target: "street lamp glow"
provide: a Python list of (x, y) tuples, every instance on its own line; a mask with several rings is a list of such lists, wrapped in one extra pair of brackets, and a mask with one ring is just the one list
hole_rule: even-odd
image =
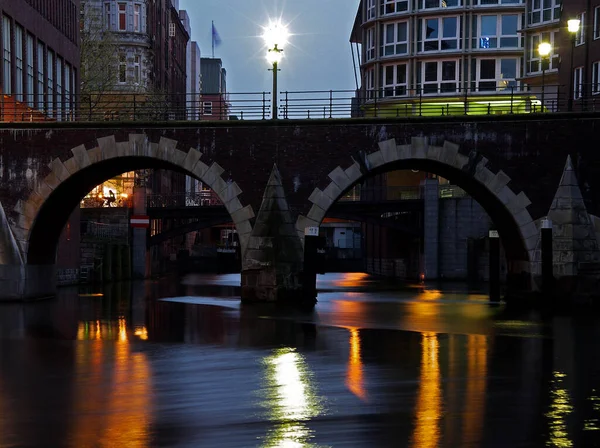
[(547, 42), (543, 42), (539, 44), (538, 48), (538, 52), (541, 57), (544, 58), (550, 55), (552, 48), (551, 44)]
[(282, 48), (286, 44), (288, 40), (289, 34), (287, 27), (279, 21), (275, 22), (271, 22), (268, 26), (264, 28), (263, 38), (268, 49), (272, 49), (276, 47)]
[(278, 64), (280, 63), (283, 56), (282, 51), (280, 50), (276, 47), (277, 48), (269, 49), (266, 56), (267, 60), (270, 64)]
[(579, 32), (580, 26), (580, 20), (578, 19), (569, 19), (567, 23), (568, 27), (568, 31), (571, 33), (575, 33)]

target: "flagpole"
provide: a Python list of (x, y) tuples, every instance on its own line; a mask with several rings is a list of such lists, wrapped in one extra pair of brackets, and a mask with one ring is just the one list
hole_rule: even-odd
[(214, 21), (212, 21), (211, 35), (212, 39), (212, 56), (213, 60), (215, 56), (214, 54), (215, 38), (214, 25)]

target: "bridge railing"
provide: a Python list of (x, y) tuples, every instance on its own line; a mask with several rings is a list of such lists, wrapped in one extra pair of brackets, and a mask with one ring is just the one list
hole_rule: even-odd
[(340, 198), (339, 201), (346, 202), (375, 201), (391, 201), (422, 199), (422, 189), (418, 186), (383, 186), (381, 187), (362, 187), (359, 189), (354, 190), (350, 193)]
[(173, 208), (192, 207), (215, 206), (222, 205), (222, 203), (215, 193), (209, 190), (196, 193), (166, 194), (155, 194), (147, 196), (147, 208)]
[[(303, 91), (281, 91), (278, 102), (279, 119), (321, 119), (375, 117), (399, 117), (519, 114), (565, 112), (600, 112), (600, 84), (582, 84), (574, 91), (565, 85), (551, 84), (532, 86), (502, 79), (475, 82), (465, 86), (455, 81), (424, 82), (422, 86), (412, 88), (404, 84), (396, 84), (378, 89)], [(49, 105), (46, 95), (0, 95), (0, 122), (72, 121), (167, 121), (176, 120), (199, 121), (232, 120), (261, 120), (271, 118), (272, 92), (226, 93), (189, 93), (171, 94), (116, 92), (97, 94), (76, 94), (64, 93)]]

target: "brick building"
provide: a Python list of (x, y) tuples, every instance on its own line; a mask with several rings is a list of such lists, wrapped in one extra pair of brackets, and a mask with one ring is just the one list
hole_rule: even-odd
[(79, 90), (78, 73), (80, 62), (78, 43), (79, 39), (79, 0), (12, 0), (0, 2), (2, 45), (2, 68), (0, 72), (0, 88), (4, 96), (2, 107), (2, 121), (31, 121), (45, 119), (67, 120), (72, 116), (74, 98)]

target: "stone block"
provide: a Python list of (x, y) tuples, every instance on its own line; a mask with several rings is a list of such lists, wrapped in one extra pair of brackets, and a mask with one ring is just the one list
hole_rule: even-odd
[(397, 146), (398, 161), (399, 160), (406, 160), (412, 158), (412, 146), (408, 144), (409, 145), (405, 144), (406, 145), (401, 145)]
[(531, 216), (527, 210), (523, 210), (518, 213), (514, 214), (513, 217), (515, 221), (519, 227), (522, 227), (530, 223), (531, 223), (535, 226), (535, 225)]
[(183, 167), (185, 159), (186, 159), (187, 155), (187, 153), (177, 149), (176, 149), (172, 152), (171, 161), (172, 163), (179, 167)]
[(110, 159), (116, 157), (116, 143), (114, 135), (113, 136), (101, 137), (97, 139), (98, 145), (100, 149), (101, 156), (101, 160), (105, 160)]
[(396, 142), (395, 138), (384, 141), (378, 143), (378, 147), (379, 146), (383, 159), (385, 163), (396, 161), (398, 158), (398, 154)]
[(440, 160), (443, 149), (442, 147), (438, 146), (429, 146), (426, 154), (426, 158), (430, 160), (436, 161)]
[(221, 177), (217, 177), (215, 181), (213, 183), (211, 187), (214, 192), (220, 197), (220, 192), (222, 192), (227, 186), (227, 182), (224, 181)]
[(252, 226), (249, 220), (245, 220), (247, 221), (243, 221), (236, 223), (236, 229), (239, 235), (241, 235), (252, 232)]
[(303, 234), (304, 234), (306, 228), (309, 227), (319, 227), (320, 223), (314, 220), (302, 215), (299, 215), (296, 224), (296, 229)]
[[(515, 201), (517, 197), (510, 187), (506, 186), (505, 186), (498, 192), (496, 192), (496, 196), (502, 203), (508, 207), (508, 204)], [(515, 212), (521, 212), (524, 208), (520, 208)]]
[(442, 154), (440, 160), (443, 163), (449, 165), (453, 164), (459, 151), (459, 145), (448, 141), (444, 141)]
[(161, 137), (158, 144), (158, 156), (160, 159), (172, 162), (172, 155), (176, 149), (177, 145), (177, 141), (169, 138)]
[(155, 159), (159, 158), (158, 149), (158, 143), (150, 142), (148, 144), (148, 148), (147, 153), (149, 158), (150, 157)]
[(348, 177), (351, 185), (357, 182), (363, 175), (360, 166), (357, 162), (353, 162), (355, 163), (345, 170), (345, 173)]
[(94, 164), (99, 162), (102, 161), (102, 153), (100, 148), (98, 146), (87, 151), (88, 157), (90, 161), (90, 164)]
[(327, 211), (323, 209), (316, 204), (313, 204), (307, 215), (308, 218), (320, 223), (321, 223), (325, 216), (326, 212)]
[(148, 137), (144, 134), (129, 134), (129, 138), (128, 141), (130, 149), (130, 153), (133, 155), (142, 156), (148, 156)]
[(539, 233), (533, 221), (530, 221), (530, 222), (524, 225), (520, 226), (520, 228), (521, 234), (523, 239), (526, 240), (531, 237), (535, 237), (537, 238)]
[(342, 191), (336, 183), (332, 182), (323, 190), (324, 194), (330, 198), (335, 202), (340, 196), (342, 193)]
[(511, 179), (507, 174), (500, 170), (492, 180), (487, 184), (486, 184), (490, 191), (497, 193), (509, 183)]
[(206, 172), (204, 175), (202, 180), (207, 184), (212, 187), (212, 186), (217, 178), (220, 177), (224, 170), (219, 164), (215, 162), (210, 167)]
[(80, 165), (79, 167), (78, 160), (74, 157), (70, 158), (64, 162), (64, 165), (67, 170), (71, 175), (77, 173), (80, 169)]
[(515, 198), (508, 202), (507, 206), (508, 210), (514, 213), (520, 210), (527, 208), (531, 203), (531, 202), (525, 193), (521, 191)]
[(41, 206), (42, 206), (44, 202), (46, 197), (40, 195), (37, 191), (33, 191), (35, 192), (32, 192), (27, 200), (27, 202), (31, 204), (35, 209), (35, 210), (39, 210)]
[(240, 242), (241, 250), (242, 257), (243, 257), (247, 250), (249, 239), (251, 235), (251, 233), (247, 233), (241, 234), (238, 232), (238, 237)]
[(205, 175), (209, 168), (208, 166), (201, 161), (198, 161), (195, 165), (192, 171), (192, 174), (199, 179), (203, 181)]
[(340, 190), (344, 190), (349, 187), (352, 183), (347, 173), (339, 166), (329, 173), (328, 177), (332, 180), (332, 182), (338, 186)]
[(61, 182), (60, 181), (53, 172), (51, 172), (43, 179), (43, 184), (45, 184), (52, 190), (56, 189)]
[(61, 182), (65, 180), (71, 175), (65, 166), (59, 158), (54, 158), (48, 166), (54, 173), (57, 179), (59, 179)]
[(455, 158), (451, 165), (460, 170), (464, 170), (463, 169), (469, 162), (469, 158), (466, 156), (462, 154), (458, 153)]
[(242, 204), (241, 203), (237, 197), (235, 197), (230, 201), (224, 204), (227, 210), (230, 214), (231, 214), (243, 208)]
[(370, 170), (374, 169), (384, 164), (385, 162), (382, 154), (379, 150), (367, 155), (366, 160), (367, 158), (367, 165), (369, 169)]
[(411, 157), (417, 159), (422, 159), (426, 158), (428, 145), (428, 137), (412, 137), (411, 142), (412, 152)]
[(315, 188), (309, 198), (309, 201), (317, 205), (324, 210), (328, 210), (331, 206), (333, 202), (333, 199), (327, 195), (325, 195), (319, 188)]
[(130, 151), (129, 142), (117, 142), (116, 145), (115, 157), (127, 157), (131, 155)]
[(492, 180), (494, 178), (495, 174), (491, 171), (483, 164), (479, 162), (476, 167), (475, 171), (474, 176), (478, 181), (484, 185), (488, 185)]
[(238, 197), (242, 192), (241, 188), (239, 186), (236, 182), (230, 182), (232, 183), (227, 183), (225, 189), (217, 193), (224, 204), (225, 204)]
[(71, 149), (73, 157), (76, 161), (77, 166), (81, 169), (86, 167), (90, 165), (91, 163), (88, 152), (83, 144)]
[(231, 212), (232, 220), (236, 223), (244, 221), (249, 220), (255, 217), (252, 207), (249, 205), (247, 206), (242, 208), (232, 213)]

